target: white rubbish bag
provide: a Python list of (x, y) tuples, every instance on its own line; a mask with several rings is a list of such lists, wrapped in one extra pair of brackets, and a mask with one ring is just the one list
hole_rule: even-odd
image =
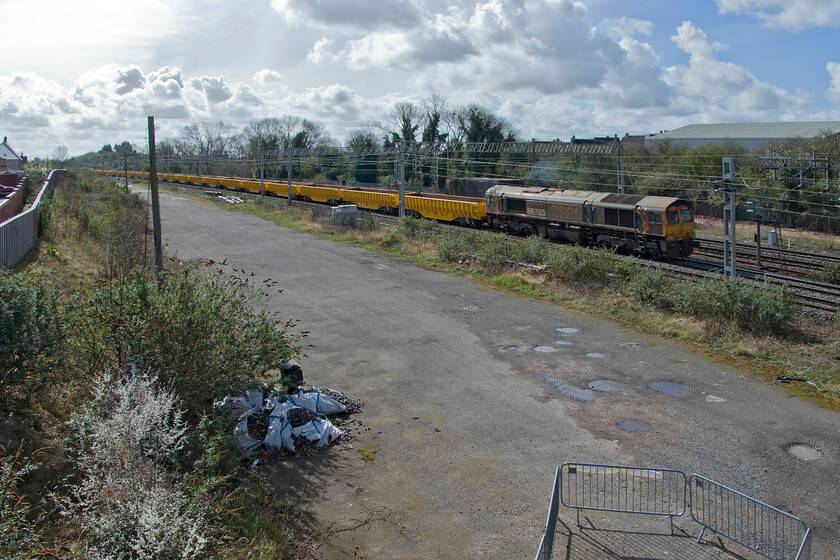
[(284, 398), (297, 406), (316, 413), (327, 415), (346, 413), (346, 407), (330, 397), (318, 391), (305, 392), (300, 391), (297, 393)]

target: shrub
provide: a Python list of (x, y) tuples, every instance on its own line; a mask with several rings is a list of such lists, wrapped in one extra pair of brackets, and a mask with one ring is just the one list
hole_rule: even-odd
[(826, 266), (825, 269), (820, 276), (820, 280), (826, 282), (836, 284), (840, 284), (840, 263), (833, 263)]
[(136, 268), (128, 279), (113, 281), (96, 291), (89, 300), (77, 309), (73, 343), (80, 357), (79, 367), (91, 373), (105, 369), (122, 370), (130, 360), (141, 368), (156, 371), (161, 382), (176, 392), (189, 416), (196, 420), (212, 407), (213, 399), (257, 387), (268, 370), (272, 369), (283, 359), (299, 354), (298, 335), (292, 334), (293, 322), (281, 323), (266, 312), (257, 310), (266, 293), (239, 277), (225, 277), (221, 271), (200, 271), (191, 265), (162, 272), (159, 283), (151, 272)]
[(201, 499), (196, 497), (171, 469), (185, 445), (187, 428), (178, 400), (172, 391), (160, 387), (155, 375), (143, 374), (133, 367), (125, 374), (105, 373), (95, 377), (91, 401), (72, 417), (70, 424), (72, 435), (67, 445), (78, 469), (78, 481), (60, 501), (66, 513), (85, 530), (88, 558), (165, 559), (200, 558), (207, 542), (205, 514)]
[(434, 220), (424, 219), (420, 219), (407, 216), (397, 221), (397, 229), (404, 237), (418, 240), (424, 242), (428, 242), (435, 238), (440, 233), (441, 229), (440, 225)]
[(476, 243), (476, 236), (470, 232), (458, 230), (450, 230), (441, 236), (439, 243), (436, 250), (438, 258), (444, 262), (457, 262), (468, 256), (475, 249)]
[(544, 262), (550, 274), (564, 281), (579, 282), (589, 282), (606, 285), (619, 281), (629, 274), (630, 265), (626, 263), (626, 259), (615, 259), (613, 251), (605, 249), (595, 249), (576, 246), (566, 246), (553, 248), (547, 252)]
[(0, 411), (15, 410), (26, 405), (33, 394), (57, 378), (60, 372), (64, 345), (64, 322), (59, 310), (57, 293), (44, 287), (40, 281), (31, 281), (25, 274), (12, 274), (0, 270)]
[(518, 262), (522, 262), (532, 264), (542, 264), (546, 255), (551, 247), (551, 244), (544, 238), (537, 236), (530, 236), (513, 244), (512, 249), (512, 259)]
[(672, 307), (672, 293), (671, 284), (661, 270), (647, 266), (640, 268), (630, 277), (629, 290), (633, 297), (641, 304), (666, 309)]
[(740, 328), (758, 334), (780, 334), (790, 327), (795, 317), (795, 295), (785, 286), (762, 286), (716, 279), (711, 279), (695, 284), (684, 284), (676, 288), (675, 306), (681, 311), (696, 316), (735, 324)]
[(500, 272), (506, 267), (512, 252), (510, 247), (511, 243), (505, 236), (494, 234), (487, 234), (480, 237), (476, 253), (476, 259), (479, 265), (489, 273), (494, 274)]
[[(31, 458), (22, 457), (22, 447), (15, 454), (0, 457), (0, 557), (10, 559), (19, 559), (30, 558), (30, 553), (40, 540), (34, 521), (29, 518), (29, 504), (24, 501), (24, 497), (18, 492), (18, 486), (28, 474), (38, 468), (38, 464)], [(0, 444), (0, 453), (7, 454), (6, 449)]]

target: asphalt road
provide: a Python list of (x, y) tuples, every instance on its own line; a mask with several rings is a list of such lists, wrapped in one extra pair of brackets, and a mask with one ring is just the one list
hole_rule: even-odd
[[(168, 253), (184, 258), (209, 258), (280, 283), (268, 306), (283, 319), (297, 319), (312, 346), (301, 360), (306, 382), (341, 390), (365, 405), (352, 439), (315, 456), (290, 459), (263, 467), (280, 492), (306, 511), (296, 521), (313, 536), (322, 558), (533, 558), (543, 529), (555, 467), (567, 461), (677, 469), (705, 476), (804, 519), (814, 530), (813, 558), (840, 558), (840, 416), (802, 401), (742, 371), (693, 354), (678, 344), (558, 307), (489, 290), (461, 278), (283, 228), (171, 194), (162, 193), (163, 237)], [(667, 532), (667, 520), (591, 513), (585, 518), (597, 526), (636, 533), (586, 532), (569, 540), (568, 558), (612, 557), (611, 553), (651, 558), (720, 558), (718, 548), (675, 537), (659, 543), (658, 529)], [(797, 459), (785, 450), (797, 442), (819, 451), (818, 460)], [(648, 385), (663, 381), (684, 385), (688, 389), (678, 396), (657, 392)], [(629, 419), (652, 425), (651, 432), (626, 431), (619, 425)], [(609, 380), (617, 390), (585, 392), (589, 382)], [(700, 530), (685, 515), (674, 524), (696, 537)], [(575, 512), (561, 507), (560, 517), (572, 526)]]

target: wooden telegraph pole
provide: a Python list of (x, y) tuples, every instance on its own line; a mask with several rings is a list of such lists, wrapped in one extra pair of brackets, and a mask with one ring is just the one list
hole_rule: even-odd
[(155, 256), (155, 267), (158, 272), (162, 271), (163, 267), (162, 242), (160, 214), (158, 187), (156, 168), (155, 136), (154, 125), (154, 117), (149, 115), (148, 120), (149, 152), (150, 164), (150, 185), (151, 193)]

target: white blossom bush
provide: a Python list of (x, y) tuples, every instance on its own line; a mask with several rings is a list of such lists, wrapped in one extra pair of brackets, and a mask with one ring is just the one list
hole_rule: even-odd
[(73, 416), (70, 424), (73, 432), (68, 447), (76, 461), (79, 475), (62, 502), (66, 515), (85, 529), (86, 558), (155, 559), (163, 560), (201, 558), (207, 542), (205, 534), (207, 526), (202, 500), (193, 494), (174, 469), (178, 454), (186, 444), (187, 427), (177, 398), (173, 393), (160, 387), (154, 375), (138, 372), (132, 367), (128, 374), (103, 373), (94, 380), (94, 389), (90, 402)]

